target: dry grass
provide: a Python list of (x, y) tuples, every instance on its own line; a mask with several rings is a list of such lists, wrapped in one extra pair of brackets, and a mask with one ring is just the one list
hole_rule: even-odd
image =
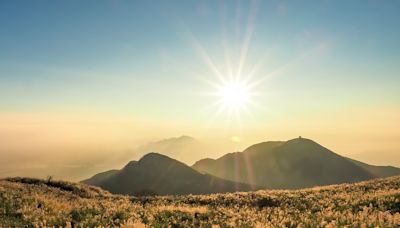
[(393, 227), (400, 226), (400, 177), (393, 177), (354, 184), (348, 184), (291, 191), (261, 191), (245, 193), (235, 193), (204, 195), (145, 197), (138, 198), (111, 194), (98, 188), (81, 184), (49, 180), (43, 180), (24, 178), (0, 180), (0, 226), (32, 227), (59, 226), (107, 227), (112, 226), (141, 227), (238, 227), (334, 227), (338, 226), (361, 227)]

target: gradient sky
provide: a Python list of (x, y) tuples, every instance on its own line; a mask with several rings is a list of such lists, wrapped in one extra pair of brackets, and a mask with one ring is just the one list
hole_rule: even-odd
[[(400, 1), (390, 1), (227, 1), (19, 1), (0, 1), (0, 155), (15, 163), (65, 155), (73, 158), (77, 155), (126, 151), (143, 142), (172, 136), (189, 135), (206, 140), (230, 141), (231, 136), (238, 136), (241, 140), (240, 149), (253, 143), (270, 140), (287, 140), (302, 134), (341, 154), (349, 155), (371, 163), (400, 165)], [(215, 89), (204, 81), (218, 82), (217, 76), (209, 67), (211, 61), (223, 75), (229, 72), (226, 62), (228, 58), (235, 73), (242, 57), (245, 61), (241, 75), (245, 77), (257, 66), (252, 82), (262, 80), (252, 90), (258, 94), (253, 100), (258, 106), (248, 106), (248, 113), (240, 113), (240, 117), (229, 118), (226, 112), (217, 113), (216, 98), (205, 95)], [(210, 61), (205, 59), (205, 52)]]

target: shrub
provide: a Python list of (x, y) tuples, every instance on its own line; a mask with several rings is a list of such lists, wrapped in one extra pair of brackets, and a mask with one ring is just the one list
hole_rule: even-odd
[(269, 197), (266, 197), (256, 200), (255, 205), (256, 206), (261, 209), (267, 207), (279, 207), (279, 205), (280, 205), (278, 201)]

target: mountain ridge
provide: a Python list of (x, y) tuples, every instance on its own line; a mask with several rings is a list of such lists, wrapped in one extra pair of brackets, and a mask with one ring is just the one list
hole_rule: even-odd
[(138, 161), (131, 161), (120, 170), (103, 172), (81, 182), (88, 184), (98, 186), (113, 193), (135, 195), (143, 191), (152, 192), (161, 195), (201, 194), (256, 190), (252, 186), (245, 184), (222, 179), (211, 175), (201, 173), (181, 162), (159, 153), (152, 152), (145, 155)]
[(291, 189), (333, 184), (356, 182), (381, 177), (400, 175), (400, 169), (393, 168), (389, 171), (384, 167), (374, 166), (352, 160), (337, 154), (332, 151), (309, 139), (299, 137), (286, 141), (275, 141), (263, 142), (250, 146), (243, 151), (233, 154), (228, 154), (216, 159), (202, 159), (195, 163), (192, 167), (198, 171), (211, 174), (222, 178), (265, 187), (275, 189)]
[[(141, 191), (153, 192), (161, 195), (176, 194), (204, 194), (220, 192), (246, 191), (264, 188), (269, 189), (295, 189), (326, 185), (357, 182), (382, 177), (400, 175), (400, 169), (395, 167), (372, 166), (337, 154), (312, 140), (300, 137), (286, 141), (270, 141), (258, 143), (250, 146), (241, 152), (228, 153), (216, 159), (206, 158), (198, 160), (192, 167), (161, 153), (151, 152), (144, 155), (137, 161), (130, 161), (121, 170), (111, 170), (97, 174), (82, 182), (99, 186), (113, 193), (134, 195)], [(187, 136), (188, 141), (194, 139)]]

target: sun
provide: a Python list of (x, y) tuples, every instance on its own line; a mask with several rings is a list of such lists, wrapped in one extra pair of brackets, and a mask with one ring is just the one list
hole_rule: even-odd
[(227, 82), (218, 87), (218, 92), (217, 94), (223, 106), (228, 109), (238, 110), (239, 109), (245, 108), (248, 103), (250, 100), (251, 94), (249, 90), (249, 86), (244, 82), (240, 81), (230, 81), (232, 82)]

